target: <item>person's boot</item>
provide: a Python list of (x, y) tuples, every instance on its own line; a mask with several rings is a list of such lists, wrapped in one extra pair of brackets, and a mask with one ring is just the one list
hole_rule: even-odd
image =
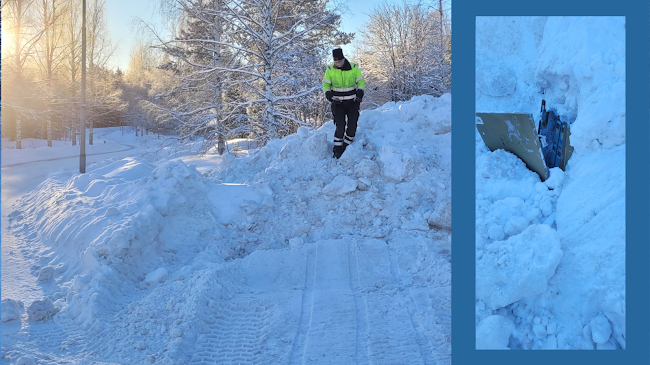
[(333, 149), (333, 157), (337, 159), (339, 159), (341, 156), (344, 150), (345, 149), (341, 146), (335, 146)]

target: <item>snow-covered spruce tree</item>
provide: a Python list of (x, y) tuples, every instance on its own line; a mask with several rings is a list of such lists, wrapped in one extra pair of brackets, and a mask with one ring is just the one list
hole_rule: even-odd
[(430, 6), (415, 5), (405, 2), (401, 5), (384, 3), (373, 10), (369, 16), (370, 20), (360, 32), (363, 36), (358, 51), (361, 65), (364, 69), (367, 82), (377, 86), (369, 89), (369, 96), (377, 102), (409, 100), (412, 96), (423, 94), (439, 95), (450, 90), (451, 60), (450, 54), (449, 27), (440, 11)]
[[(296, 99), (285, 99), (280, 102), (281, 108), (298, 120), (309, 123), (315, 126), (319, 126), (326, 121), (329, 110), (329, 103), (323, 96), (321, 89), (323, 73), (331, 58), (331, 49), (343, 44), (349, 44), (354, 36), (353, 32), (350, 34), (339, 31), (340, 25), (340, 17), (336, 17), (334, 23), (315, 28), (306, 34), (302, 41), (295, 45), (289, 45), (286, 52), (281, 53), (279, 60), (278, 75), (280, 79), (288, 81), (284, 84), (279, 86), (279, 93), (283, 95), (296, 95), (316, 84), (317, 90)], [(288, 120), (286, 124), (289, 133), (294, 132), (301, 125)], [(314, 2), (313, 6), (323, 6), (322, 2)]]
[(183, 15), (183, 23), (176, 37), (159, 45), (172, 57), (173, 69), (179, 78), (178, 89), (174, 91), (175, 105), (157, 105), (166, 110), (172, 118), (181, 121), (181, 136), (201, 135), (205, 137), (209, 145), (214, 145), (220, 138), (253, 132), (257, 139), (267, 140), (285, 135), (301, 125), (308, 125), (309, 118), (302, 119), (308, 112), (308, 106), (320, 89), (320, 78), (324, 68), (322, 61), (327, 46), (337, 39), (323, 35), (345, 38), (345, 35), (336, 31), (340, 16), (333, 10), (327, 8), (328, 1), (261, 0), (211, 1), (199, 0), (175, 0), (175, 4)]
[(161, 41), (158, 47), (166, 54), (165, 59), (159, 67), (169, 75), (173, 75), (177, 80), (165, 91), (157, 92), (152, 102), (145, 101), (141, 104), (149, 116), (159, 124), (175, 124), (181, 142), (199, 135), (205, 137), (204, 151), (213, 146), (215, 141), (219, 141), (219, 151), (223, 152), (225, 145), (226, 126), (232, 118), (228, 117), (229, 112), (224, 106), (224, 86), (230, 75), (220, 69), (233, 61), (221, 44), (226, 26), (223, 22), (220, 10), (223, 6), (221, 1), (189, 0), (162, 0), (165, 4), (170, 5), (175, 15), (172, 20), (176, 23), (176, 36), (170, 41)]

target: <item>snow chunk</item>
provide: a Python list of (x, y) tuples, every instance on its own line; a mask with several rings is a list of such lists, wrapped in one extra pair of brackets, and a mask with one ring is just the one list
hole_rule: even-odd
[(407, 220), (402, 224), (401, 229), (406, 230), (412, 230), (427, 231), (430, 229), (428, 223), (423, 217), (419, 216), (420, 217), (415, 217), (411, 220)]
[(173, 328), (170, 332), (170, 335), (175, 338), (182, 337), (183, 335), (183, 333), (181, 329), (177, 328)]
[(355, 176), (361, 178), (371, 178), (375, 176), (378, 172), (378, 168), (377, 164), (373, 161), (368, 159), (363, 159), (357, 163), (354, 168), (355, 172)]
[(359, 190), (366, 191), (372, 186), (372, 182), (370, 179), (364, 178), (359, 178), (358, 182), (358, 186)]
[(297, 133), (299, 137), (304, 139), (309, 137), (310, 132), (310, 128), (308, 127), (302, 126), (298, 128)]
[(23, 356), (19, 358), (18, 358), (15, 364), (16, 365), (36, 365), (36, 364), (35, 360), (31, 357), (27, 356)]
[(553, 276), (563, 254), (560, 248), (560, 239), (556, 231), (546, 225), (531, 225), (519, 235), (513, 236), (506, 241), (498, 241), (486, 246), (486, 253), (477, 262), (476, 285), (477, 297), (495, 309), (505, 306), (528, 296), (542, 293), (546, 288), (549, 279)]
[(168, 271), (166, 268), (162, 267), (150, 273), (145, 276), (145, 282), (150, 285), (151, 285), (165, 281), (168, 275)]
[(497, 315), (491, 315), (480, 322), (476, 331), (476, 349), (508, 349), (509, 339), (515, 327), (514, 323), (509, 319), (503, 316)]
[(307, 139), (305, 143), (306, 151), (310, 155), (320, 159), (325, 158), (331, 157), (331, 153), (332, 151), (330, 146), (328, 143), (328, 137), (326, 133), (321, 132), (317, 132)]
[(53, 279), (54, 275), (54, 268), (51, 266), (44, 266), (40, 271), (38, 276), (38, 280), (41, 281), (49, 281)]
[(408, 172), (411, 171), (413, 161), (410, 156), (401, 152), (395, 148), (389, 145), (383, 145), (379, 154), (379, 159), (382, 165), (382, 174), (388, 181), (398, 183), (404, 181), (408, 178)]
[(332, 196), (337, 195), (342, 196), (347, 194), (357, 189), (357, 181), (351, 177), (343, 175), (339, 175), (329, 184), (323, 188), (323, 193)]
[(538, 338), (543, 338), (547, 336), (547, 329), (544, 325), (540, 324), (535, 324), (533, 327), (533, 331)]
[(563, 183), (564, 179), (564, 171), (562, 171), (559, 167), (555, 167), (550, 169), (549, 168), (550, 177), (545, 181), (544, 182), (549, 189), (555, 189), (561, 187)]
[(437, 229), (451, 231), (451, 203), (448, 199), (444, 198), (437, 206), (435, 210), (428, 219), (428, 224)]
[(497, 225), (494, 225), (489, 228), (488, 233), (488, 237), (492, 240), (496, 241), (501, 240), (506, 237), (505, 236), (504, 230), (501, 226)]
[(593, 318), (590, 322), (591, 329), (592, 335), (592, 340), (596, 343), (600, 345), (605, 344), (609, 339), (612, 333), (612, 329), (610, 323), (606, 317), (601, 315)]
[(48, 320), (59, 311), (53, 304), (50, 298), (46, 298), (46, 299), (34, 302), (27, 308), (27, 312), (29, 320), (36, 322)]
[(112, 217), (120, 215), (120, 211), (116, 208), (114, 207), (110, 207), (106, 210), (105, 215), (107, 217)]
[(525, 218), (516, 216), (512, 216), (509, 220), (505, 227), (505, 233), (511, 236), (516, 235), (522, 232), (528, 225), (529, 221)]
[(20, 305), (17, 301), (10, 299), (4, 299), (1, 303), (1, 322), (5, 322), (17, 319), (21, 317)]

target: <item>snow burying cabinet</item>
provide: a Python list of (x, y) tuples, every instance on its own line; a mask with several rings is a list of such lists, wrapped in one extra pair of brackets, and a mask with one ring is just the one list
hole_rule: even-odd
[(569, 124), (562, 120), (552, 111), (546, 111), (544, 103), (542, 103), (541, 118), (536, 131), (533, 115), (526, 113), (476, 113), (476, 127), (486, 145), (490, 150), (503, 149), (516, 155), (524, 162), (529, 169), (537, 173), (544, 182), (549, 176), (548, 168), (559, 167), (564, 170), (573, 150), (569, 142), (570, 130)]

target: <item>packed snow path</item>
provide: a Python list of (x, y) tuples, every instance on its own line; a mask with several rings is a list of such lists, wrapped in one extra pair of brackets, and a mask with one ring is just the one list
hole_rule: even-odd
[(86, 175), (52, 174), (36, 191), (28, 193), (9, 217), (10, 234), (16, 236), (21, 251), (34, 262), (30, 270), (33, 282), (46, 271), (53, 275), (35, 284), (51, 302), (49, 320), (40, 323), (27, 317), (30, 300), (13, 291), (24, 306), (19, 319), (2, 323), (2, 363), (13, 363), (22, 357), (43, 364), (78, 363), (237, 364), (402, 364), (406, 358), (412, 364), (451, 364), (450, 167), (450, 97), (438, 98), (425, 97), (363, 113), (357, 138), (339, 161), (331, 159), (331, 123), (316, 131), (305, 130), (270, 144), (245, 158), (225, 157), (216, 168), (198, 170), (177, 160), (152, 164), (139, 158), (111, 159), (92, 166)]
[[(202, 285), (201, 297), (192, 304), (191, 315), (181, 320), (175, 319), (167, 335), (175, 339), (186, 337), (189, 330), (197, 331), (195, 339), (178, 341), (173, 357), (181, 363), (198, 364), (270, 364), (274, 363), (295, 364), (400, 364), (406, 358), (413, 364), (449, 364), (448, 346), (447, 331), (450, 327), (450, 288), (447, 281), (437, 282), (435, 277), (425, 285), (403, 286), (404, 281), (412, 280), (408, 274), (423, 249), (416, 243), (406, 241), (387, 244), (383, 241), (368, 239), (359, 241), (329, 240), (284, 250), (257, 251), (246, 257), (221, 267), (205, 270), (187, 282), (189, 292)], [(125, 355), (142, 347), (158, 317), (166, 318), (174, 308), (174, 300), (170, 295), (182, 282), (177, 277), (137, 302), (113, 304), (117, 308), (123, 307), (106, 324), (106, 328), (78, 329), (69, 318), (60, 315), (52, 322), (33, 324), (22, 330), (21, 340), (11, 344), (3, 343), (4, 347), (16, 346), (9, 354), (18, 353), (38, 359), (38, 363), (50, 364), (105, 358), (107, 350)], [(162, 313), (142, 311), (137, 308), (150, 308), (157, 300), (167, 303)], [(242, 280), (235, 285), (220, 285), (226, 276)], [(441, 267), (439, 276), (444, 278), (447, 266), (439, 261)], [(224, 301), (219, 294), (229, 290), (229, 299)], [(17, 324), (8, 331), (21, 331)], [(149, 361), (156, 362), (155, 355), (151, 355)]]

